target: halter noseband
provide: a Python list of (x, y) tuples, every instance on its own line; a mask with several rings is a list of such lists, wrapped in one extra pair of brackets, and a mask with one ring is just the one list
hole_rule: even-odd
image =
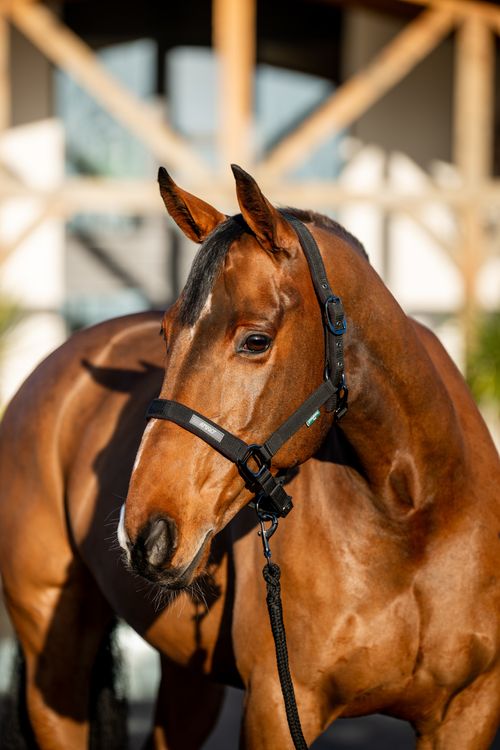
[[(292, 215), (281, 212), (293, 226), (307, 260), (313, 284), (322, 312), (325, 342), (325, 356), (324, 379), (321, 384), (263, 444), (248, 444), (210, 419), (178, 402), (164, 399), (153, 399), (147, 411), (146, 417), (163, 419), (171, 421), (199, 437), (236, 465), (248, 489), (254, 493), (256, 505), (260, 511), (275, 517), (287, 515), (293, 506), (291, 498), (285, 491), (283, 485), (284, 478), (274, 476), (270, 470), (271, 460), (281, 447), (305, 424), (309, 427), (320, 415), (320, 407), (325, 406), (327, 412), (334, 411), (336, 420), (340, 420), (347, 411), (348, 390), (345, 383), (343, 337), (346, 330), (346, 321), (342, 302), (331, 290), (324, 265), (316, 242), (306, 226)], [(252, 460), (254, 469), (248, 464)]]

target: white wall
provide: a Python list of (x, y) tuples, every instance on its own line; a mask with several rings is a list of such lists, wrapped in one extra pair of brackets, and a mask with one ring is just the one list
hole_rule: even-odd
[[(15, 392), (23, 380), (44, 357), (65, 339), (65, 327), (59, 313), (64, 297), (64, 222), (59, 218), (49, 218), (38, 226), (23, 239), (0, 268), (0, 291), (11, 301), (25, 311), (20, 322), (9, 336), (0, 363), (0, 403), (4, 404)], [(64, 161), (64, 138), (61, 126), (55, 120), (47, 120), (11, 129), (0, 138), (0, 158), (14, 176), (30, 187), (51, 191), (57, 189), (63, 177)], [(11, 198), (0, 205), (0, 247), (4, 248), (21, 236), (24, 230), (43, 215), (45, 200), (41, 198)]]

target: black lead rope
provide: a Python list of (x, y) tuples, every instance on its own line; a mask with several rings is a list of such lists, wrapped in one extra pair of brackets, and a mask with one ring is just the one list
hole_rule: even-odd
[[(278, 673), (290, 734), (296, 750), (307, 750), (307, 744), (303, 735), (289, 664), (285, 629), (284, 625), (280, 583), (281, 571), (279, 565), (271, 561), (271, 552), (269, 544), (269, 540), (276, 530), (278, 525), (278, 519), (275, 515), (259, 510), (259, 504), (257, 500), (256, 509), (261, 529), (259, 533), (262, 539), (264, 552), (267, 562), (262, 571), (267, 589), (266, 599), (273, 638), (274, 639)], [(265, 529), (265, 524), (268, 520), (271, 524), (269, 528)]]
[(269, 562), (263, 567), (263, 576), (266, 582), (267, 590), (266, 599), (275, 646), (278, 672), (290, 734), (296, 750), (307, 750), (307, 744), (304, 738), (297, 707), (294, 689), (289, 667), (287, 647), (282, 608), (280, 580), (281, 572), (277, 563)]
[(281, 212), (295, 229), (308, 263), (316, 295), (322, 311), (325, 345), (324, 381), (263, 444), (247, 443), (208, 418), (178, 402), (164, 399), (154, 399), (148, 409), (146, 417), (169, 420), (194, 434), (235, 464), (247, 487), (254, 495), (253, 503), (258, 517), (266, 562), (263, 573), (267, 588), (267, 603), (276, 652), (278, 672), (291, 736), (296, 750), (308, 750), (301, 728), (289, 666), (281, 600), (280, 567), (272, 561), (269, 540), (276, 530), (279, 517), (285, 517), (293, 507), (292, 500), (283, 487), (284, 478), (271, 474), (271, 461), (280, 448), (304, 425), (311, 426), (320, 415), (322, 406), (328, 412), (334, 411), (335, 419), (340, 420), (347, 411), (348, 390), (345, 382), (344, 367), (343, 335), (347, 329), (342, 301), (331, 290), (321, 256), (315, 240), (305, 225), (293, 216)]

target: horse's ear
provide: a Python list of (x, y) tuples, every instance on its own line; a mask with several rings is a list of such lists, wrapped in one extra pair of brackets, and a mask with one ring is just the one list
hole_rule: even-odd
[(209, 204), (178, 187), (164, 168), (160, 167), (158, 174), (158, 179), (161, 196), (170, 215), (186, 236), (195, 242), (200, 244), (220, 224), (225, 221), (227, 217)]
[(297, 238), (293, 229), (280, 213), (264, 196), (255, 180), (239, 166), (232, 164), (231, 168), (235, 177), (237, 196), (242, 216), (263, 248), (271, 252), (283, 250), (288, 251), (296, 244)]

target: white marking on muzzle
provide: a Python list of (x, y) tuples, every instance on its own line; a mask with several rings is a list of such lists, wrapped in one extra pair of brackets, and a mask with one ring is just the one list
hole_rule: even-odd
[(117, 536), (120, 547), (125, 551), (128, 559), (130, 562), (130, 541), (126, 532), (125, 527), (124, 519), (125, 513), (125, 503), (121, 505), (119, 522), (117, 530)]

